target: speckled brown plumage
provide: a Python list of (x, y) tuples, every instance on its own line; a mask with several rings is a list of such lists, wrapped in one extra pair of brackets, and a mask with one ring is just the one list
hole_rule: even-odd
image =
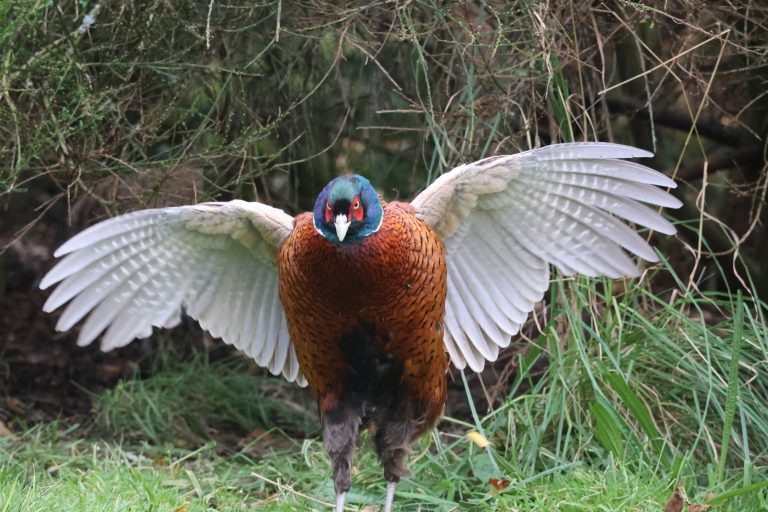
[[(376, 431), (375, 444), (389, 481), (395, 481), (406, 472), (403, 461), (409, 445), (438, 420), (445, 400), (448, 359), (444, 349), (442, 324), (446, 293), (446, 267), (444, 247), (438, 236), (427, 224), (415, 217), (410, 204), (390, 203), (385, 205), (381, 229), (354, 245), (340, 247), (329, 242), (315, 230), (310, 213), (298, 216), (293, 231), (281, 248), (278, 269), (280, 298), (285, 308), (289, 331), (303, 373), (325, 419), (337, 416), (340, 423), (355, 423), (347, 409), (356, 409), (359, 416), (369, 416), (371, 429)], [(371, 350), (378, 354), (382, 365), (390, 357), (396, 370), (379, 376), (371, 361)], [(344, 436), (351, 437), (357, 433), (355, 424)], [(395, 376), (400, 382), (389, 382)]]

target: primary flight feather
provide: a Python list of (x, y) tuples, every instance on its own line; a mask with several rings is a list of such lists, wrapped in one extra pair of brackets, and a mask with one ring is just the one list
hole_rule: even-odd
[(405, 462), (411, 444), (438, 421), (445, 401), (448, 359), (457, 367), (479, 371), (507, 345), (548, 288), (550, 264), (567, 275), (622, 277), (637, 275), (637, 266), (626, 252), (657, 262), (655, 251), (623, 219), (661, 233), (674, 234), (674, 226), (645, 204), (677, 209), (682, 203), (658, 187), (676, 187), (671, 179), (647, 167), (621, 159), (652, 156), (647, 151), (610, 143), (574, 143), (554, 145), (514, 155), (496, 156), (458, 167), (441, 176), (410, 203), (384, 203), (367, 180), (358, 175), (335, 178), (320, 192), (313, 211), (293, 217), (276, 208), (255, 202), (235, 201), (146, 210), (119, 216), (90, 227), (61, 246), (54, 255), (63, 257), (40, 282), (43, 289), (59, 283), (43, 307), (48, 313), (67, 303), (56, 329), (67, 330), (85, 317), (77, 342), (86, 346), (102, 334), (101, 349), (109, 350), (150, 335), (153, 328), (176, 326), (183, 310), (212, 334), (238, 347), (274, 374), (311, 389), (322, 415), (324, 443), (332, 462), (339, 511), (350, 486), (351, 463), (359, 427), (367, 424), (374, 432), (374, 445), (388, 482), (385, 510), (390, 511), (396, 482), (407, 473)]

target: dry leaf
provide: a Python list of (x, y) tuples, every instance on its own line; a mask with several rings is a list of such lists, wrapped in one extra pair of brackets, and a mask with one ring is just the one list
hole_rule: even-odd
[(0, 437), (12, 437), (13, 433), (6, 425), (1, 419), (0, 421)]
[(682, 486), (678, 486), (677, 488), (666, 504), (663, 512), (682, 512), (685, 501), (682, 492)]
[(468, 439), (479, 447), (484, 448), (490, 445), (490, 443), (484, 435), (476, 431), (469, 431), (466, 435)]
[(11, 397), (6, 400), (6, 405), (11, 412), (15, 414), (21, 414), (26, 411), (26, 406), (19, 400), (15, 398)]
[(510, 484), (510, 480), (505, 479), (501, 479), (491, 478), (488, 481), (489, 484), (499, 491), (506, 489)]
[(252, 442), (258, 439), (260, 443), (261, 442), (269, 441), (272, 436), (267, 430), (256, 428), (249, 433), (246, 437), (241, 440), (241, 444), (244, 445)]

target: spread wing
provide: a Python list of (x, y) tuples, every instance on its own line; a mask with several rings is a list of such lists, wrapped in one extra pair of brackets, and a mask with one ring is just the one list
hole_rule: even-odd
[(675, 228), (661, 216), (641, 203), (676, 208), (682, 205), (677, 199), (657, 187), (676, 187), (672, 180), (648, 167), (618, 159), (653, 156), (644, 150), (609, 143), (571, 143), (554, 145), (510, 156), (497, 156), (460, 166), (441, 176), (412, 202), (417, 215), (440, 233), (447, 248), (448, 284), (445, 324), (445, 343), (454, 364), (460, 369), (468, 365), (475, 371), (482, 370), (485, 360), (495, 360), (500, 347), (505, 347), (548, 288), (549, 265), (553, 264), (566, 275), (606, 276), (614, 278), (638, 275), (637, 267), (625, 250), (651, 262), (659, 260), (651, 247), (620, 218), (666, 234), (675, 234)]
[(278, 295), (276, 254), (292, 228), (293, 217), (262, 203), (237, 201), (145, 210), (116, 217), (93, 226), (69, 240), (56, 251), (55, 256), (67, 255), (41, 280), (42, 290), (60, 282), (43, 307), (49, 313), (71, 300), (58, 321), (57, 330), (66, 331), (88, 314), (78, 336), (78, 345), (88, 345), (106, 329), (100, 346), (105, 351), (128, 344), (132, 339), (148, 337), (154, 327), (172, 327), (180, 322), (182, 308), (212, 334), (241, 349), (273, 374), (282, 374), (286, 379), (306, 386), (288, 333), (285, 314)]

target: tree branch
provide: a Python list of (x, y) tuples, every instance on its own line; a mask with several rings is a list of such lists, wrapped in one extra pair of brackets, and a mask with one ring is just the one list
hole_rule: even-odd
[[(742, 138), (742, 131), (727, 127), (713, 119), (699, 119), (694, 127), (699, 134), (722, 144), (735, 147), (739, 145)], [(643, 102), (627, 95), (616, 93), (611, 95), (606, 99), (609, 109), (613, 112), (619, 112), (647, 120), (650, 118), (649, 111)], [(692, 121), (689, 115), (681, 111), (668, 110), (660, 112), (654, 109), (653, 121), (660, 125), (678, 129), (684, 131), (689, 131), (692, 127)]]

